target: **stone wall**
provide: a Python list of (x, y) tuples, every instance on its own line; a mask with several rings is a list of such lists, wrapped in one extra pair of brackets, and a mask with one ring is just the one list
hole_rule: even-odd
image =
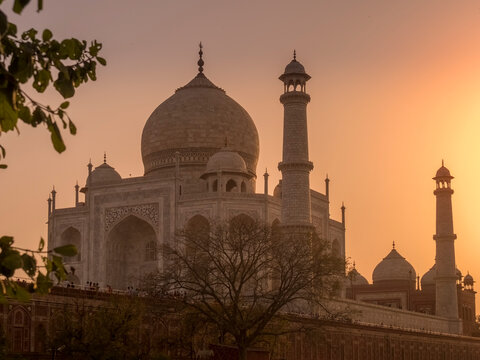
[[(448, 334), (462, 334), (462, 324), (461, 320), (454, 320), (421, 313), (383, 306), (345, 299), (334, 299), (326, 302), (325, 307), (333, 314), (343, 315), (346, 318), (351, 319), (354, 323), (400, 329), (410, 331), (417, 331), (429, 333)], [(326, 314), (323, 310), (319, 315)]]

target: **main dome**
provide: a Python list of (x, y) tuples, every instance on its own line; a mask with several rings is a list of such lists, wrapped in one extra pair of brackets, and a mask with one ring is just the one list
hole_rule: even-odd
[(402, 256), (393, 248), (391, 251), (375, 268), (372, 275), (372, 279), (374, 283), (385, 281), (400, 280), (407, 280), (414, 281), (416, 277), (416, 273), (412, 265)]
[(250, 174), (255, 175), (259, 152), (259, 144), (258, 133), (253, 121), (245, 109), (230, 97), (226, 95), (225, 91), (215, 85), (200, 71), (197, 76), (186, 85), (176, 90), (175, 94), (166, 100), (155, 109), (147, 121), (143, 130), (141, 148), (145, 174), (153, 173), (166, 168), (174, 168), (177, 156), (181, 165), (206, 165), (209, 158), (223, 147), (227, 138), (230, 150), (237, 152), (244, 160)]

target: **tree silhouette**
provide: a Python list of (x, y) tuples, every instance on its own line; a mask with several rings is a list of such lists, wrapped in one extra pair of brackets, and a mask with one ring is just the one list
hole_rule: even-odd
[(217, 327), (221, 339), (229, 335), (238, 349), (240, 359), (245, 360), (247, 348), (253, 345), (261, 337), (275, 334), (275, 329), (272, 325), (278, 315), (286, 312), (299, 311), (308, 312), (313, 304), (317, 304), (336, 289), (338, 283), (339, 275), (343, 274), (344, 262), (336, 256), (332, 255), (328, 243), (309, 231), (288, 232), (277, 226), (271, 227), (255, 221), (244, 215), (236, 217), (225, 223), (212, 226), (201, 222), (195, 227), (188, 227), (179, 233), (175, 243), (165, 248), (166, 267), (164, 272), (156, 274), (155, 281), (150, 282), (150, 291), (176, 294), (190, 311), (194, 311)]

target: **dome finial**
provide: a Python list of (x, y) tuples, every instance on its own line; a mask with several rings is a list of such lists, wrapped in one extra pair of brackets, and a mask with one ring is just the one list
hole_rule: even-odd
[(442, 159), (442, 168), (444, 165), (444, 159)]
[(294, 48), (293, 56), (293, 60), (296, 61), (296, 51)]
[(202, 52), (203, 47), (201, 41), (199, 44), (199, 59), (197, 63), (197, 64), (199, 67), (198, 69), (199, 73), (203, 73), (203, 68), (204, 62), (202, 58), (203, 54), (203, 50)]
[(393, 241), (392, 244), (392, 249), (395, 249), (395, 241)]
[(106, 164), (106, 151), (104, 151), (104, 164)]

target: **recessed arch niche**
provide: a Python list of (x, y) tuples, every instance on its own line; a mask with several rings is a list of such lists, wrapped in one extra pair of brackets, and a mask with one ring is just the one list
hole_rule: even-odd
[(156, 245), (158, 241), (155, 231), (151, 224), (140, 218), (134, 215), (129, 215), (113, 227), (107, 237), (107, 243), (106, 256), (107, 260), (106, 279), (106, 285), (110, 285), (115, 289), (124, 289), (130, 286), (137, 287), (142, 276), (148, 273), (153, 272), (157, 269), (157, 261), (158, 257)]
[(210, 223), (207, 218), (201, 215), (196, 215), (189, 219), (185, 227), (186, 244), (186, 248), (187, 256), (192, 257), (196, 255), (198, 245), (205, 243), (208, 239), (210, 235)]
[(14, 307), (9, 313), (7, 320), (7, 331), (6, 336), (8, 341), (10, 345), (10, 349), (13, 353), (30, 352), (30, 335), (31, 319), (28, 313), (25, 308), (21, 306)]
[(77, 250), (77, 254), (75, 256), (69, 257), (65, 257), (66, 262), (76, 262), (81, 260), (81, 235), (80, 231), (75, 228), (70, 226), (61, 234), (61, 245), (73, 245), (75, 246)]

